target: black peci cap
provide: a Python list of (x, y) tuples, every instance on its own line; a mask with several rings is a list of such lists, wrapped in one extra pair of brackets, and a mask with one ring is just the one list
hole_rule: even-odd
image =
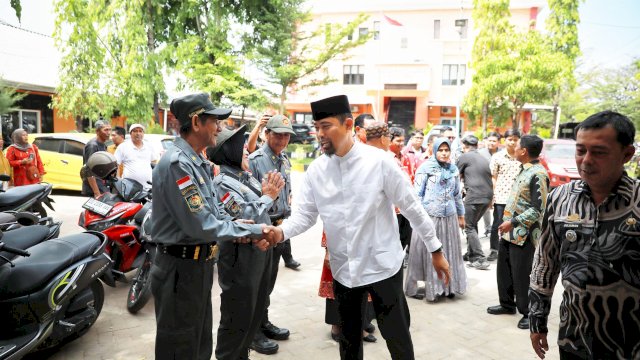
[(170, 110), (181, 124), (189, 122), (194, 115), (207, 114), (216, 116), (220, 120), (228, 118), (232, 111), (231, 109), (220, 108), (216, 108), (210, 100), (209, 95), (205, 93), (199, 93), (197, 94), (193, 94), (174, 99), (171, 103)]
[(348, 99), (346, 95), (339, 95), (312, 102), (310, 103), (311, 107), (314, 121), (317, 121), (340, 114), (351, 113), (350, 107)]

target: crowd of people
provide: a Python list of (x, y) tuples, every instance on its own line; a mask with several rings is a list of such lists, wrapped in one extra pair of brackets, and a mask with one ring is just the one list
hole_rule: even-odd
[[(490, 133), (481, 141), (472, 134), (459, 138), (451, 127), (426, 138), (422, 130), (411, 133), (405, 146), (405, 131), (364, 114), (353, 118), (347, 96), (336, 96), (310, 103), (322, 155), (313, 162), (304, 174), (298, 198), (292, 199), (291, 164), (285, 152), (294, 128), (285, 115), (263, 116), (245, 141), (246, 126), (233, 129), (223, 127), (232, 110), (214, 107), (206, 93), (175, 98), (170, 109), (180, 123), (180, 136), (160, 159), (144, 141), (145, 126), (135, 123), (128, 128), (130, 140), (125, 141), (125, 129), (99, 120), (95, 125), (96, 136), (84, 148), (85, 163), (95, 152), (110, 152), (118, 165), (117, 177), (128, 178), (154, 190), (152, 235), (158, 249), (151, 273), (157, 325), (156, 359), (248, 359), (250, 349), (262, 354), (276, 354), (279, 341), (288, 339), (291, 331), (270, 322), (269, 309), (281, 258), (290, 270), (302, 265), (292, 257), (290, 239), (308, 230), (321, 217), (324, 227), (321, 242), (325, 255), (318, 294), (326, 299), (325, 318), (342, 359), (363, 359), (363, 342), (376, 342), (374, 319), (393, 359), (414, 359), (407, 297), (433, 302), (463, 296), (470, 290), (466, 271), (485, 270), (496, 261), (497, 305), (486, 308), (491, 315), (521, 314), (516, 327), (529, 330), (533, 349), (542, 359), (548, 350), (547, 327), (553, 289), (561, 271), (564, 288), (559, 346), (561, 359), (637, 358), (640, 354), (640, 270), (637, 240), (640, 235), (640, 183), (626, 175), (622, 167), (634, 154), (635, 127), (626, 116), (610, 111), (593, 114), (576, 128), (577, 141), (576, 162), (582, 179), (550, 191), (548, 174), (538, 160), (545, 141), (536, 135), (522, 135), (516, 130)], [(29, 144), (26, 132), (18, 128), (12, 135), (13, 142), (2, 159), (0, 171), (12, 171), (14, 186), (38, 182), (45, 173), (36, 145)], [(213, 261), (218, 260), (221, 312), (215, 345), (212, 336), (212, 309)], [(83, 181), (83, 194), (98, 198), (109, 190), (106, 180), (90, 175)], [(481, 238), (489, 238), (489, 253), (484, 253)]]

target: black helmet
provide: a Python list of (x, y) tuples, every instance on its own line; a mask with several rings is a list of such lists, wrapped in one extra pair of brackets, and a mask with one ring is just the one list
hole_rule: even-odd
[(94, 176), (99, 177), (97, 178), (105, 179), (115, 172), (117, 169), (117, 162), (115, 156), (108, 152), (104, 151), (98, 151), (91, 155), (88, 160), (86, 165)]

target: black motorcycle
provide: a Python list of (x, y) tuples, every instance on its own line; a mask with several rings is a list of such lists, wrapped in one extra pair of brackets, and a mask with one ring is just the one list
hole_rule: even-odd
[[(49, 196), (52, 190), (52, 185), (47, 183), (40, 183), (14, 187), (4, 191), (0, 191), (0, 212), (11, 211), (21, 212), (26, 211), (39, 213), (41, 217), (47, 217), (47, 212), (43, 205), (47, 205), (53, 211), (52, 200)], [(0, 177), (0, 181), (10, 181), (10, 176), (2, 174)]]
[[(23, 212), (7, 211), (5, 212), (0, 212), (0, 231), (5, 232), (15, 230), (26, 227), (33, 227), (37, 228), (46, 227), (48, 230), (48, 234), (44, 240), (52, 239), (59, 236), (62, 222), (58, 221), (54, 221), (52, 217), (42, 217), (37, 213), (28, 212), (22, 211)], [(10, 244), (5, 241), (6, 245), (23, 249), (35, 245), (34, 243), (24, 247)]]
[(12, 260), (0, 254), (0, 325), (0, 360), (9, 359), (19, 359), (29, 353), (63, 345), (85, 334), (95, 322), (101, 311), (104, 301), (104, 289), (99, 279), (110, 266), (111, 261), (104, 251), (107, 241), (107, 237), (98, 232), (89, 231), (43, 242), (24, 250), (5, 245), (4, 239), (0, 237), (0, 253), (5, 252), (20, 256)]

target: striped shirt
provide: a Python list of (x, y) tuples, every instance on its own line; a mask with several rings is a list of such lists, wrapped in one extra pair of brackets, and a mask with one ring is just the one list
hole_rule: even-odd
[(558, 344), (562, 349), (585, 359), (640, 359), (640, 270), (640, 182), (632, 179), (625, 174), (602, 204), (595, 205), (587, 184), (582, 181), (575, 181), (561, 186), (552, 191), (548, 199), (540, 243), (535, 254), (530, 283), (530, 326), (532, 332), (546, 333), (553, 289), (560, 273), (565, 290), (560, 308), (560, 324)]

